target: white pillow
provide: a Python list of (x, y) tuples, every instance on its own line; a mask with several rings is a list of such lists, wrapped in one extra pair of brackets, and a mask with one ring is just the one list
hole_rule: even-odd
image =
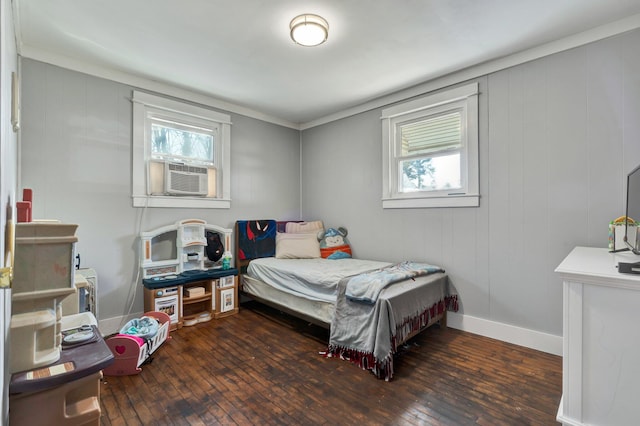
[(286, 259), (307, 258), (320, 258), (320, 251), (319, 242), (315, 233), (282, 233), (278, 232), (276, 236), (276, 258)]
[(304, 222), (286, 222), (285, 229), (286, 233), (312, 233), (316, 235), (318, 234), (318, 232), (324, 229), (322, 221), (318, 221)]

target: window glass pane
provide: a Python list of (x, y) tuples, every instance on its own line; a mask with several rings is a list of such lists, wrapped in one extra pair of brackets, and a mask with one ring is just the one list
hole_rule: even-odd
[(461, 146), (461, 120), (462, 118), (460, 110), (454, 112), (399, 125), (402, 151), (402, 156), (406, 156), (426, 154), (449, 149), (459, 149)]
[(210, 163), (214, 162), (213, 154), (214, 142), (213, 132), (195, 127), (177, 125), (176, 123), (158, 121), (152, 123), (151, 127), (152, 147), (152, 152), (154, 156), (164, 158), (169, 157), (175, 159), (195, 160)]
[(401, 175), (399, 192), (427, 191), (438, 191), (462, 188), (461, 181), (460, 158), (460, 152), (447, 155), (434, 157), (426, 157), (415, 159), (400, 161), (399, 167)]

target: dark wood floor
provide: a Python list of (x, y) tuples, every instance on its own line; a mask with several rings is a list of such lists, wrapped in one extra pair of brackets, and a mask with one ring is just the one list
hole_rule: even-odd
[(396, 356), (394, 379), (386, 382), (346, 361), (319, 355), (326, 347), (329, 332), (250, 301), (241, 306), (240, 314), (181, 329), (154, 354), (153, 362), (144, 366), (140, 375), (115, 377), (106, 376), (101, 384), (102, 425), (349, 425), (556, 425), (555, 417), (561, 394), (561, 358), (449, 328), (432, 327), (415, 338)]

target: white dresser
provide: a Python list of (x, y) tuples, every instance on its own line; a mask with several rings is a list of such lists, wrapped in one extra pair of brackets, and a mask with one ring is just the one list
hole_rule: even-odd
[(640, 424), (640, 275), (617, 273), (617, 262), (640, 262), (640, 257), (629, 252), (613, 254), (604, 248), (576, 247), (557, 268), (556, 272), (563, 278), (563, 395), (556, 419), (564, 425), (629, 425)]

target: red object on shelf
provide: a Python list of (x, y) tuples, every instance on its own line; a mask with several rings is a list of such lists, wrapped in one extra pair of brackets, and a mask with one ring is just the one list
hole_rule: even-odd
[(31, 201), (20, 201), (16, 203), (18, 223), (25, 222), (31, 222)]
[(33, 190), (28, 188), (23, 188), (23, 201), (16, 203), (18, 222), (32, 222), (32, 212), (33, 194)]

